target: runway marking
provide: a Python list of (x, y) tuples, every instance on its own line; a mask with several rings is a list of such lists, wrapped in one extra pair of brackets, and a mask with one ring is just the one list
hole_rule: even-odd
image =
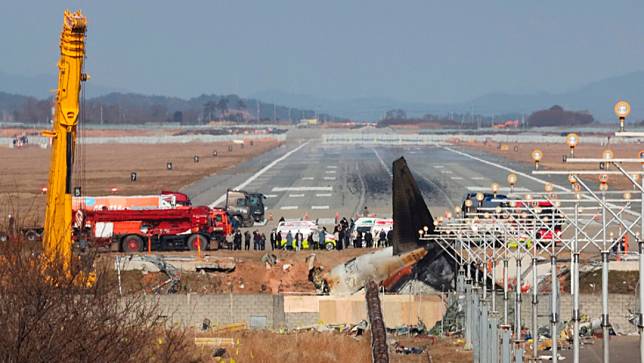
[(452, 180), (463, 180), (463, 178), (458, 176), (454, 176), (450, 177)]
[(329, 206), (327, 205), (323, 206), (312, 206), (311, 209), (329, 209)]
[(476, 176), (471, 178), (473, 180), (484, 180), (487, 178), (480, 176)]
[(332, 195), (332, 193), (320, 193), (316, 194), (316, 197), (331, 197)]
[(336, 180), (336, 178), (334, 177), (325, 177), (322, 179), (327, 180)]
[(325, 167), (328, 169), (337, 169), (337, 166), (333, 165), (329, 165)]
[(441, 170), (441, 173), (444, 174), (452, 174), (452, 171), (448, 170)]
[[(243, 189), (251, 183), (256, 179), (279, 163), (309, 144), (313, 140), (309, 140), (278, 158), (273, 161), (260, 170), (250, 177), (244, 182), (235, 187), (234, 189)], [(226, 198), (226, 194), (224, 194), (215, 201), (208, 206), (212, 208), (224, 202)]]
[(314, 180), (314, 177), (303, 177), (302, 180)]
[(266, 194), (265, 197), (268, 198), (275, 198), (279, 195), (273, 194)]
[(294, 210), (298, 209), (298, 206), (283, 206), (279, 208), (282, 210)]
[(372, 150), (376, 156), (387, 173), (392, 179), (393, 177), (393, 175), (390, 169), (391, 168), (388, 168), (386, 164), (375, 149), (372, 149)]
[(294, 198), (300, 197), (304, 197), (304, 194), (290, 194), (289, 197)]
[(433, 167), (437, 169), (441, 169), (445, 167), (442, 165), (434, 165)]
[(305, 187), (273, 187), (271, 191), (273, 192), (294, 191), (333, 191), (333, 187), (309, 187), (303, 186)]
[(329, 174), (334, 174), (337, 172), (334, 170), (328, 170), (324, 173)]

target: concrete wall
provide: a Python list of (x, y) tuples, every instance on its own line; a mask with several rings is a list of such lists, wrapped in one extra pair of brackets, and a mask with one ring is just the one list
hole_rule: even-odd
[[(294, 328), (319, 324), (333, 324), (356, 323), (367, 318), (364, 294), (345, 297), (321, 296), (305, 296), (254, 294), (216, 294), (210, 295), (182, 294), (180, 295), (164, 295), (147, 297), (151, 303), (157, 303), (163, 315), (168, 316), (172, 322), (187, 326), (200, 327), (205, 319), (209, 319), (213, 326), (244, 322), (253, 327), (274, 329), (287, 328)], [(383, 313), (387, 327), (416, 324), (420, 318), (427, 326), (431, 326), (444, 315), (445, 306), (439, 296), (385, 295), (382, 299)]]
[(150, 297), (151, 302), (157, 302), (163, 314), (169, 317), (171, 321), (182, 325), (199, 327), (205, 319), (209, 319), (213, 326), (243, 322), (262, 328), (278, 328), (284, 325), (283, 297), (279, 295), (266, 295), (258, 294), (254, 295), (228, 294), (208, 295), (183, 294), (179, 295), (162, 295)]

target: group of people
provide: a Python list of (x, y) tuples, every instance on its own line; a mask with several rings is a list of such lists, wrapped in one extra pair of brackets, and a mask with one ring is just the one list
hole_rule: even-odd
[(369, 228), (364, 231), (358, 229), (355, 233), (355, 236), (352, 236), (355, 226), (355, 222), (352, 218), (348, 220), (344, 217), (334, 226), (334, 233), (338, 242), (336, 245), (336, 249), (341, 250), (350, 246), (354, 248), (360, 248), (365, 247), (369, 248), (376, 247), (383, 247), (390, 246), (393, 236), (393, 229), (386, 230), (384, 229), (377, 230), (372, 233), (372, 229)]
[[(290, 231), (285, 232), (275, 229), (270, 233), (269, 240), (271, 250), (288, 249), (298, 251), (306, 247), (310, 249), (331, 249), (331, 243), (335, 242), (335, 250), (342, 250), (349, 247), (360, 248), (386, 247), (391, 245), (393, 234), (391, 229), (387, 230), (383, 229), (372, 232), (370, 228), (364, 231), (359, 230), (352, 236), (355, 226), (355, 222), (352, 218), (348, 219), (344, 217), (337, 221), (332, 233), (334, 238), (328, 238), (328, 233), (325, 226), (318, 231), (309, 233), (306, 237), (300, 230)], [(242, 250), (242, 241), (244, 250), (250, 250), (251, 244), (254, 250), (266, 250), (266, 235), (255, 230), (252, 234), (248, 231), (242, 232), (236, 228), (233, 237), (232, 249), (237, 250)]]
[(391, 245), (391, 241), (393, 236), (393, 230), (389, 229), (387, 232), (383, 229), (375, 233), (375, 234), (368, 230), (363, 233), (362, 231), (357, 231), (356, 236), (353, 241), (353, 247), (355, 248), (368, 247), (366, 248), (379, 247), (386, 247)]
[[(272, 250), (279, 249), (284, 249), (301, 250), (304, 246), (305, 236), (299, 229), (294, 233), (289, 230), (284, 237), (281, 231), (273, 230), (270, 235), (271, 248)], [(323, 230), (319, 232), (317, 241), (314, 237), (314, 233), (312, 231), (306, 238), (309, 248), (316, 249), (321, 248), (322, 244), (318, 241), (325, 241), (324, 233), (326, 232), (326, 227)]]
[(233, 236), (232, 250), (242, 250), (242, 240), (244, 244), (244, 250), (250, 250), (251, 242), (252, 242), (254, 250), (265, 250), (266, 240), (266, 235), (256, 230), (252, 232), (252, 235), (249, 231), (245, 231), (242, 236), (242, 232), (237, 228)]

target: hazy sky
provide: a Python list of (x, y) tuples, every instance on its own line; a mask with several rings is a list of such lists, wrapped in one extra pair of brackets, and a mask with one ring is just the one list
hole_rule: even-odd
[(638, 0), (474, 0), (470, 1), (448, 0), (323, 0), (212, 0), (208, 1), (118, 0), (86, 1), (30, 0), (3, 0), (0, 9), (0, 71), (13, 74), (32, 75), (55, 72), (59, 32), (64, 8), (82, 8), (89, 19), (87, 70), (97, 84), (140, 92), (188, 97), (206, 93), (235, 93), (249, 95), (258, 91), (275, 90), (334, 98), (367, 97), (387, 97), (411, 101), (459, 101), (491, 92), (563, 91), (594, 80), (644, 69), (644, 1)]

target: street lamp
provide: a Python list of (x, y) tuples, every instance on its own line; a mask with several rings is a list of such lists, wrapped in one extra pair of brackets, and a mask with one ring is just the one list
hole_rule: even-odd
[(543, 153), (540, 149), (536, 149), (532, 151), (531, 156), (535, 163), (535, 169), (538, 169), (539, 167), (539, 163), (543, 157)]
[(579, 137), (577, 134), (573, 133), (569, 133), (566, 137), (566, 142), (570, 148), (570, 156), (574, 158), (574, 149), (577, 145), (579, 142)]
[(624, 132), (624, 128), (625, 118), (630, 114), (631, 108), (630, 104), (626, 101), (620, 100), (614, 106), (614, 111), (620, 122), (620, 132)]
[(517, 178), (516, 174), (512, 173), (509, 173), (507, 177), (507, 181), (510, 186), (511, 193), (512, 192), (513, 192), (514, 185), (517, 183)]
[(469, 213), (471, 210), (471, 208), (473, 204), (471, 199), (468, 197), (465, 201), (466, 211), (464, 212)]
[(478, 192), (476, 195), (476, 199), (479, 203), (479, 207), (482, 207), (483, 202), (484, 198), (484, 194), (482, 192)]
[(602, 152), (602, 159), (606, 160), (610, 160), (614, 158), (614, 152), (612, 151), (613, 150), (607, 149)]
[(569, 174), (568, 177), (568, 182), (572, 185), (570, 186), (574, 186), (577, 182), (577, 181), (574, 175), (573, 174)]
[(499, 188), (499, 184), (497, 183), (492, 183), (491, 185), (491, 189), (493, 193), (493, 197), (494, 195), (495, 199), (498, 192)]

